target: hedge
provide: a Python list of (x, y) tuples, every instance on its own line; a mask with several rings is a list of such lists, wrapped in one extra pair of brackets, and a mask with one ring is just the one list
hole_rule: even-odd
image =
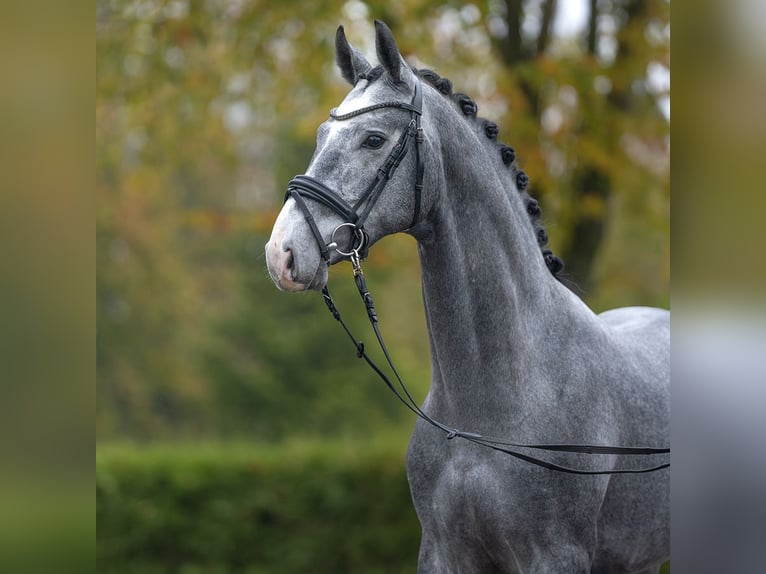
[(404, 469), (406, 438), (367, 444), (298, 443), (276, 446), (165, 445), (145, 447), (111, 445), (97, 448), (97, 571), (102, 574), (210, 574), (321, 573), (325, 572), (388, 573), (415, 571), (421, 530), (413, 509)]
[[(412, 505), (404, 470), (406, 436), (369, 443), (302, 442), (276, 446), (248, 445), (158, 445), (147, 447), (111, 445), (97, 448), (97, 573), (102, 574), (248, 574), (334, 573), (390, 574), (415, 572), (421, 532)], [(660, 572), (671, 572), (667, 563)]]

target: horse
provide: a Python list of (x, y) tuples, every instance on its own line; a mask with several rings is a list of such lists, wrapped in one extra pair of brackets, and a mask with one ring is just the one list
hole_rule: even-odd
[[(547, 235), (540, 221), (540, 204), (527, 193), (529, 178), (519, 167), (513, 148), (497, 141), (497, 125), (477, 116), (477, 104), (431, 70), (417, 70), (402, 58), (390, 28), (376, 20), (376, 50), (379, 62), (375, 67), (348, 41), (341, 25), (335, 36), (336, 63), (352, 90), (318, 129), (316, 149), (305, 174), (294, 178), (265, 248), (268, 271), (276, 286), (285, 291), (323, 290), (328, 280), (328, 266), (350, 258), (356, 269), (368, 249), (384, 236), (404, 231), (416, 239), (422, 273), (422, 292), (429, 337), (432, 373), (429, 391), (419, 410), (430, 420), (447, 421), (451, 427), (536, 443), (669, 444), (669, 311), (645, 307), (616, 308), (597, 315), (557, 277), (564, 264), (545, 247)], [(417, 571), (421, 573), (655, 573), (669, 557), (669, 470), (632, 474), (566, 474), (507, 455), (469, 440), (445, 440), (443, 430), (422, 417), (417, 420), (407, 452), (407, 477), (422, 532)], [(549, 464), (613, 470), (631, 465), (633, 458), (619, 454), (599, 454), (595, 461), (582, 453), (552, 452)]]

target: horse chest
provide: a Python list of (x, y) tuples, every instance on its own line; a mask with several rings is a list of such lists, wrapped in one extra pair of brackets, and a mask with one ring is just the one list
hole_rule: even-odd
[[(488, 559), (494, 565), (501, 563), (507, 565), (531, 563), (547, 544), (560, 544), (565, 540), (581, 549), (593, 549), (595, 525), (607, 480), (601, 477), (595, 480), (581, 481), (575, 490), (570, 483), (566, 488), (566, 478), (503, 458), (476, 448), (472, 444), (449, 441), (427, 428), (419, 427), (414, 434), (408, 453), (408, 477), (415, 507), (422, 526), (425, 547), (432, 549), (437, 571), (453, 571), (439, 562), (452, 563), (468, 555), (471, 566)], [(454, 570), (460, 572), (474, 572), (468, 566)], [(510, 566), (504, 572), (524, 571)]]
[(464, 536), (474, 536), (492, 523), (494, 531), (508, 520), (514, 499), (518, 494), (504, 460), (499, 463), (488, 453), (469, 444), (455, 441), (448, 442), (441, 436), (435, 436), (427, 430), (422, 437), (416, 430), (408, 454), (408, 477), (414, 503), (423, 527), (450, 536), (460, 532)]

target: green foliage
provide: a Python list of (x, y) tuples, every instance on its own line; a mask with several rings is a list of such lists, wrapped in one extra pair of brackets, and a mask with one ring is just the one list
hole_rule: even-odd
[(405, 473), (402, 437), (395, 449), (380, 441), (334, 444), (320, 442), (271, 446), (167, 446), (144, 449), (129, 446), (100, 448), (97, 454), (97, 504), (98, 538), (97, 571), (103, 574), (252, 573), (358, 572), (377, 573), (411, 572), (416, 563), (421, 531), (410, 500)]
[[(161, 446), (109, 445), (98, 448), (96, 462), (97, 524), (97, 571), (102, 574), (238, 574), (351, 572), (367, 574), (413, 572), (420, 541), (420, 528), (412, 506), (404, 469), (406, 436), (347, 442), (293, 442), (277, 445), (240, 444), (223, 446), (210, 443), (195, 446), (166, 444)], [(661, 573), (670, 574), (667, 563)]]

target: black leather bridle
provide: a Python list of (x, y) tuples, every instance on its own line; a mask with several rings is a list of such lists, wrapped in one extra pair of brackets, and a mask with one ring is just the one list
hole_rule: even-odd
[[(317, 242), (323, 260), (330, 265), (330, 249), (335, 249), (339, 254), (350, 258), (355, 282), (366, 308), (369, 320), (385, 358), (399, 385), (401, 392), (366, 352), (364, 344), (354, 336), (342, 318), (326, 286), (321, 290), (325, 303), (334, 317), (341, 325), (357, 350), (357, 357), (365, 360), (397, 398), (416, 415), (432, 426), (444, 432), (448, 441), (457, 437), (550, 470), (580, 475), (638, 474), (656, 471), (670, 467), (670, 462), (651, 467), (605, 470), (581, 470), (555, 464), (517, 451), (516, 448), (569, 453), (625, 455), (646, 455), (669, 454), (670, 448), (635, 447), (577, 444), (521, 444), (460, 430), (435, 420), (422, 410), (405, 385), (392, 361), (378, 326), (378, 317), (361, 268), (361, 262), (366, 256), (370, 241), (364, 229), (364, 223), (388, 182), (407, 153), (411, 139), (415, 141), (416, 164), (415, 179), (415, 207), (411, 227), (417, 223), (420, 215), (423, 186), (424, 166), (422, 154), (423, 134), (420, 122), (422, 114), (422, 90), (420, 80), (416, 78), (414, 96), (409, 104), (395, 101), (379, 103), (344, 114), (337, 114), (335, 108), (329, 113), (332, 119), (342, 121), (373, 111), (385, 108), (399, 108), (410, 112), (410, 122), (373, 180), (357, 201), (352, 206), (337, 193), (311, 176), (298, 175), (289, 182), (284, 201), (292, 197), (300, 208)], [(316, 201), (328, 207), (344, 220), (331, 234), (330, 242), (325, 242), (304, 199)], [(351, 243), (346, 251), (339, 249), (334, 235), (343, 227), (352, 227)]]
[[(424, 175), (425, 169), (422, 157), (423, 134), (421, 126), (422, 106), (422, 87), (417, 79), (411, 103), (388, 101), (369, 106), (344, 114), (337, 114), (337, 108), (330, 111), (330, 117), (337, 121), (344, 121), (379, 109), (390, 108), (402, 109), (410, 112), (410, 121), (384, 163), (377, 171), (376, 175), (356, 202), (352, 206), (339, 194), (311, 176), (303, 175), (296, 176), (289, 182), (284, 201), (292, 197), (300, 208), (317, 242), (323, 260), (329, 264), (330, 258), (330, 249), (335, 248), (341, 255), (365, 258), (369, 243), (369, 239), (364, 229), (364, 224), (374, 206), (410, 148), (412, 139), (415, 143), (415, 206), (411, 227), (416, 224), (420, 216)], [(328, 207), (343, 219), (343, 223), (334, 230), (329, 243), (325, 242), (307, 205), (306, 198), (315, 201)], [(337, 249), (335, 235), (341, 228), (352, 227), (352, 243), (345, 251)]]

